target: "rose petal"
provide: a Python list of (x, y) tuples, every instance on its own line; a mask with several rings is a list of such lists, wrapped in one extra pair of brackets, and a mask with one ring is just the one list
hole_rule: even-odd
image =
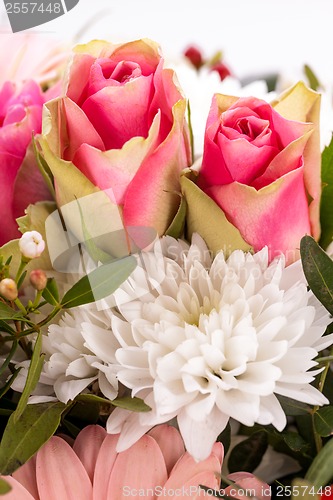
[(189, 146), (184, 140), (184, 125), (185, 101), (180, 101), (173, 107), (174, 119), (173, 128), (165, 141), (144, 161), (127, 190), (123, 213), (125, 225), (132, 226), (142, 226), (154, 228), (159, 234), (163, 234), (169, 225), (179, 206), (180, 198), (175, 192), (180, 190), (179, 179), (180, 170), (188, 166), (190, 157)]
[(231, 184), (209, 188), (207, 192), (225, 212), (230, 222), (237, 227), (246, 241), (253, 246), (256, 252), (267, 245), (269, 249), (271, 259), (282, 253), (286, 255), (287, 263), (291, 263), (299, 258), (299, 251), (300, 239), (311, 231), (309, 220), (307, 197), (305, 192), (303, 178), (303, 169), (299, 168), (285, 175), (271, 184), (259, 190), (235, 182)]

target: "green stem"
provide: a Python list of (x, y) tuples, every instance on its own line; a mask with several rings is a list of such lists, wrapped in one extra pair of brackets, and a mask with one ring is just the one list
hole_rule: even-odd
[[(326, 357), (326, 362), (324, 370), (322, 372), (319, 380), (318, 389), (322, 394), (324, 387), (328, 371), (330, 366), (330, 362), (333, 358), (333, 349), (331, 349), (329, 356)], [(314, 421), (314, 414), (318, 411), (319, 407), (320, 406), (315, 406), (312, 415), (312, 423), (315, 442), (317, 453), (319, 453), (322, 448), (322, 440), (318, 433), (316, 431)], [(325, 358), (319, 358), (319, 360)]]
[(43, 290), (39, 290), (41, 291), (37, 291), (35, 299), (32, 305), (32, 309), (35, 310), (39, 305), (40, 300), (42, 297)]
[(22, 258), (18, 269), (17, 274), (16, 272), (15, 282), (18, 283), (21, 276), (24, 270), (28, 263), (28, 261), (27, 261)]
[(22, 311), (24, 315), (27, 315), (27, 311), (23, 304), (22, 303), (18, 297), (14, 302), (17, 307)]

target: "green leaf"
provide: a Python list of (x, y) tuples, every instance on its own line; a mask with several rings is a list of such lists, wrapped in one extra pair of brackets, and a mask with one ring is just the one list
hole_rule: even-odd
[(57, 284), (55, 279), (50, 277), (47, 281), (47, 285), (43, 291), (42, 296), (48, 303), (54, 306), (60, 305), (59, 304), (59, 294)]
[(18, 345), (18, 341), (17, 340), (13, 340), (12, 346), (5, 360), (0, 368), (0, 376), (4, 373), (16, 351)]
[(17, 423), (17, 421), (21, 416), (25, 409), (27, 405), (28, 400), (31, 394), (35, 388), (37, 384), (43, 367), (43, 363), (45, 355), (41, 354), (42, 342), (42, 334), (43, 333), (39, 332), (37, 338), (34, 348), (28, 371), (27, 377), (24, 389), (22, 393), (15, 412), (13, 417), (14, 419), (14, 423)]
[(333, 205), (332, 201), (333, 197), (333, 135), (332, 139), (328, 147), (325, 148), (322, 154), (321, 174), (323, 186), (321, 198), (320, 211), (321, 235), (320, 244), (325, 250), (333, 239)]
[(218, 435), (217, 441), (222, 443), (223, 445), (224, 451), (224, 455), (226, 455), (229, 449), (231, 442), (231, 427), (229, 421), (227, 425), (225, 428), (222, 433)]
[(45, 181), (48, 188), (54, 199), (56, 198), (56, 195), (54, 185), (54, 181), (52, 173), (47, 163), (43, 157), (38, 147), (38, 143), (35, 137), (33, 137), (33, 139), (32, 143), (38, 167)]
[(100, 262), (104, 264), (109, 263), (112, 257), (101, 249), (96, 245), (95, 240), (90, 234), (86, 224), (81, 206), (79, 200), (77, 199), (77, 203), (79, 211), (81, 221), (82, 231), (84, 239), (84, 244), (89, 254), (96, 263)]
[(314, 415), (314, 421), (315, 429), (318, 434), (323, 437), (327, 437), (333, 434), (333, 406), (326, 406), (317, 410)]
[(0, 332), (5, 332), (15, 336), (17, 332), (12, 328), (9, 324), (2, 320), (0, 320)]
[(333, 478), (333, 470), (332, 466), (333, 460), (333, 439), (330, 439), (321, 450), (315, 458), (312, 463), (305, 476), (305, 479), (314, 485), (317, 490), (320, 486), (324, 486), (330, 483)]
[(19, 368), (17, 368), (13, 373), (10, 379), (8, 379), (4, 386), (0, 388), (0, 399), (7, 393), (14, 381), (18, 375), (21, 369), (21, 367)]
[(303, 67), (304, 72), (308, 80), (310, 88), (315, 91), (317, 91), (317, 90), (321, 85), (317, 77), (309, 65), (305, 64)]
[(136, 267), (136, 260), (134, 256), (129, 256), (122, 259), (116, 260), (110, 263), (101, 266), (82, 278), (66, 293), (61, 302), (62, 308), (70, 308), (97, 301), (110, 295), (126, 280)]
[(240, 471), (251, 472), (259, 465), (265, 452), (266, 452), (268, 445), (267, 433), (260, 431), (254, 433), (249, 437), (234, 447), (231, 452), (228, 462), (228, 468), (231, 473)]
[(300, 402), (286, 397), (284, 396), (278, 395), (277, 397), (281, 405), (284, 412), (287, 416), (295, 416), (299, 415), (310, 414), (312, 411), (312, 407), (311, 407), (305, 403)]
[(296, 494), (292, 495), (292, 499), (313, 500), (319, 500), (319, 496), (317, 496), (314, 492), (318, 490), (314, 488), (314, 485), (304, 479), (300, 478), (297, 478), (293, 480), (292, 485), (292, 491)]
[(283, 432), (282, 435), (283, 439), (286, 444), (290, 449), (291, 450), (298, 453), (299, 452), (307, 452), (309, 447), (309, 444), (300, 436), (298, 432), (293, 432), (289, 431), (287, 432)]
[(111, 405), (132, 411), (139, 412), (146, 412), (152, 410), (149, 406), (145, 404), (143, 400), (139, 398), (127, 396), (117, 398), (113, 400), (109, 400), (99, 396), (91, 394), (81, 394), (75, 398), (75, 401), (92, 402), (101, 404), (106, 405)]
[(22, 313), (13, 309), (9, 306), (6, 304), (2, 302), (0, 302), (0, 319), (8, 321), (9, 320), (24, 320), (24, 318), (22, 318)]
[(41, 447), (54, 433), (59, 425), (62, 414), (67, 407), (65, 404), (58, 402), (52, 403), (45, 403), (27, 406), (19, 420), (15, 423), (13, 413), (9, 418), (8, 423), (3, 435), (0, 447), (0, 473), (4, 475), (12, 474), (16, 470), (35, 454)]
[(332, 315), (333, 313), (333, 262), (330, 258), (320, 247), (312, 237), (308, 236), (304, 236), (301, 241), (300, 249), (304, 273), (310, 287), (314, 294)]
[(179, 238), (183, 235), (185, 224), (186, 217), (187, 205), (185, 198), (181, 195), (181, 201), (177, 212), (173, 220), (167, 230), (165, 234), (174, 238)]
[(12, 489), (11, 485), (4, 479), (2, 478), (0, 478), (0, 495), (4, 495), (10, 492)]
[[(227, 258), (233, 251), (239, 249), (245, 251), (251, 251), (251, 246), (244, 241), (237, 228), (228, 221), (222, 209), (193, 182), (186, 175), (182, 175), (180, 180), (182, 191), (187, 203), (187, 213), (186, 217), (187, 229), (187, 237), (189, 240), (194, 232), (199, 233), (205, 241), (209, 249), (214, 253), (223, 250)], [(214, 224), (210, 223), (214, 220)]]

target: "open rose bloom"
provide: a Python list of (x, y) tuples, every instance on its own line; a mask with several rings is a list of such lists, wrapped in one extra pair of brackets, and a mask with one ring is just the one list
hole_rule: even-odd
[(307, 233), (317, 239), (320, 233), (319, 220), (319, 207), (321, 188), (320, 171), (321, 167), (318, 124), (320, 96), (300, 83), (287, 92), (272, 106), (265, 102), (255, 98), (240, 98), (215, 94), (206, 126), (204, 153), (199, 178), (199, 185), (221, 208), (230, 222), (239, 230), (245, 241), (257, 251), (268, 244), (271, 258), (281, 253), (285, 254), (289, 263), (298, 259), (300, 239)]
[[(179, 173), (191, 163), (188, 128), (185, 120), (186, 102), (178, 88), (174, 72), (168, 69), (164, 69), (158, 46), (150, 40), (140, 40), (120, 45), (114, 45), (99, 40), (76, 48), (70, 71), (65, 97), (47, 103), (43, 129), (43, 136), (40, 141), (44, 156), (55, 178), (57, 201), (60, 206), (93, 193), (105, 192), (110, 203), (119, 209), (125, 226), (142, 226), (154, 228), (158, 234), (163, 234), (171, 222), (179, 206)], [(89, 211), (90, 218), (98, 209), (95, 204)]]
[(0, 200), (0, 212), (7, 215), (2, 218), (0, 229), (0, 246), (15, 238), (19, 237), (20, 233), (15, 219), (23, 215), (28, 204), (51, 198), (50, 194), (41, 174), (38, 169), (36, 160), (31, 146), (32, 134), (41, 132), (42, 114), (42, 107), (45, 101), (45, 96), (36, 82), (30, 80), (21, 86), (8, 81), (3, 84), (0, 90), (0, 183), (2, 190)]

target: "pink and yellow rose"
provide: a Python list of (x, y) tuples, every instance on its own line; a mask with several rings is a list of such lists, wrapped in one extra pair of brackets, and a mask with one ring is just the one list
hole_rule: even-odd
[(8, 81), (4, 83), (0, 90), (0, 183), (2, 190), (0, 198), (0, 213), (5, 214), (2, 218), (0, 229), (0, 246), (11, 240), (20, 236), (15, 218), (21, 217), (29, 204), (50, 198), (50, 194), (38, 169), (36, 161), (31, 146), (32, 134), (41, 132), (42, 112), (42, 107), (45, 101), (45, 96), (36, 82), (28, 81), (18, 88), (14, 83)]
[(125, 226), (141, 226), (152, 227), (160, 234), (164, 233), (176, 212), (179, 205), (179, 177), (181, 170), (188, 166), (191, 160), (188, 129), (185, 119), (186, 102), (177, 85), (174, 72), (164, 68), (158, 46), (150, 40), (140, 40), (120, 45), (115, 45), (99, 40), (76, 48), (70, 70), (65, 96), (47, 104), (41, 144), (44, 156), (54, 176), (58, 205), (63, 205), (92, 192), (104, 191), (120, 210)]
[(297, 259), (300, 240), (306, 233), (318, 238), (320, 233), (319, 218), (319, 206), (321, 190), (320, 171), (320, 154), (318, 125), (319, 113), (319, 95), (299, 83), (272, 105), (255, 98), (238, 98), (218, 94), (214, 96), (206, 127), (204, 153), (198, 183), (202, 190), (217, 203), (228, 219), (239, 231), (243, 239), (257, 251), (267, 244), (272, 258), (281, 253), (285, 254), (289, 263)]

